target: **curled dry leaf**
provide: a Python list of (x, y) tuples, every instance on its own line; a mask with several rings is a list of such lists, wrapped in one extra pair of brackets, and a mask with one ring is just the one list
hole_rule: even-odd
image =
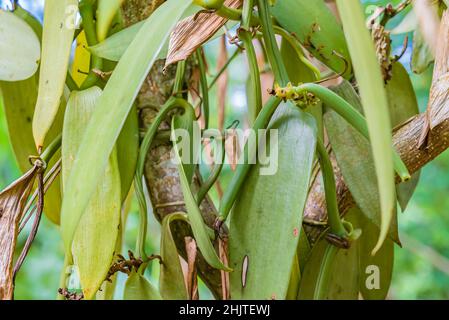
[[(199, 13), (199, 14), (183, 19), (177, 24), (170, 37), (169, 48), (165, 67), (179, 61), (184, 60), (188, 57), (199, 47), (212, 37), (228, 20), (215, 14), (207, 13)], [(242, 0), (225, 0), (224, 5), (233, 8), (237, 8), (242, 5)]]
[(32, 188), (37, 173), (39, 168), (35, 166), (0, 193), (0, 248), (2, 248), (0, 255), (0, 300), (11, 300), (13, 297), (13, 256), (18, 234), (19, 226), (20, 221), (23, 215), (23, 211)]

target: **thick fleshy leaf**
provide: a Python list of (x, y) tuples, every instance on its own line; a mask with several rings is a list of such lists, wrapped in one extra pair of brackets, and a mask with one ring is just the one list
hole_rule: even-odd
[(78, 0), (48, 0), (45, 2), (44, 17), (44, 23), (42, 43), (42, 56), (40, 69), (38, 97), (33, 120), (33, 135), (37, 149), (44, 146), (44, 141), (46, 136), (54, 121), (59, 109), (60, 101), (63, 94), (73, 38), (75, 29), (74, 20), (77, 12)]
[(37, 35), (29, 25), (19, 17), (10, 12), (0, 10), (0, 81), (17, 81), (24, 80), (35, 74), (39, 66), (40, 52), (40, 43)]
[(163, 264), (161, 264), (159, 284), (160, 292), (161, 296), (166, 300), (188, 300), (189, 296), (184, 279), (183, 271), (181, 266), (180, 259), (170, 226), (173, 221), (180, 220), (186, 221), (187, 220), (184, 214), (180, 213), (175, 213), (165, 217), (162, 223), (162, 230), (161, 243), (160, 247)]
[[(324, 121), (330, 142), (345, 181), (358, 206), (360, 207), (367, 218), (379, 227), (381, 223), (379, 194), (377, 184), (377, 178), (374, 167), (374, 162), (371, 149), (368, 141), (346, 121), (334, 111), (328, 108), (324, 116)], [(334, 91), (360, 111), (362, 108), (360, 99), (354, 89), (349, 82), (344, 82), (337, 87), (333, 88)], [(390, 229), (389, 237), (399, 243), (399, 239), (396, 220), (397, 219), (393, 219), (393, 223)], [(363, 175), (363, 179), (359, 178)]]
[(417, 29), (418, 25), (418, 21), (414, 10), (410, 10), (404, 17), (400, 23), (391, 30), (391, 34), (396, 35), (408, 33), (413, 31)]
[[(345, 71), (345, 62), (340, 58), (332, 53), (334, 51), (338, 52), (350, 64), (351, 59), (348, 50), (342, 28), (332, 13), (327, 7), (325, 1), (321, 0), (284, 0), (277, 1), (272, 9), (272, 13), (274, 17), (283, 28), (297, 37), (304, 47), (318, 59), (335, 71), (339, 73)], [(348, 78), (351, 74), (351, 68), (349, 67), (345, 75)]]
[[(230, 276), (231, 299), (285, 299), (302, 227), (302, 215), (307, 195), (316, 146), (316, 127), (314, 119), (308, 114), (301, 111), (292, 104), (288, 103), (280, 106), (279, 115), (273, 119), (269, 128), (275, 130), (267, 139), (266, 154), (271, 156), (270, 161), (277, 168), (270, 172), (265, 171), (268, 167), (259, 163), (252, 166), (231, 214), (229, 243), (230, 265), (234, 270)], [(277, 140), (274, 133), (278, 133)], [(278, 153), (278, 160), (274, 158)]]
[(133, 271), (129, 276), (125, 284), (123, 300), (162, 300), (161, 296), (157, 290), (145, 277), (141, 275), (137, 272)]
[(108, 163), (108, 159), (112, 151), (135, 99), (145, 78), (150, 70), (170, 32), (185, 10), (190, 5), (190, 1), (169, 0), (158, 8), (147, 20), (116, 67), (103, 92), (97, 103), (95, 110), (81, 142), (77, 157), (78, 161), (74, 165), (67, 181), (61, 214), (64, 219), (71, 220), (63, 230), (63, 238), (66, 248), (69, 248), (75, 230), (83, 211), (86, 207), (90, 197), (102, 175)]
[(97, 20), (96, 26), (97, 28), (97, 37), (100, 42), (104, 40), (107, 36), (109, 28), (114, 17), (117, 13), (124, 0), (98, 0), (96, 16)]
[(375, 256), (372, 256), (370, 252), (372, 248), (376, 243), (379, 231), (378, 227), (369, 221), (359, 209), (356, 207), (349, 211), (344, 220), (351, 222), (354, 227), (362, 230), (362, 233), (357, 242), (359, 249), (359, 261), (360, 291), (364, 299), (371, 300), (383, 300), (387, 297), (392, 277), (394, 258), (394, 244), (391, 239), (387, 239)]
[[(386, 89), (389, 105), (390, 116), (393, 127), (400, 125), (419, 113), (419, 107), (413, 86), (407, 71), (401, 63), (397, 62), (393, 64), (392, 74), (392, 78), (387, 84)], [(420, 172), (419, 171), (413, 174), (411, 180), (401, 183), (396, 187), (397, 193), (397, 198), (402, 210), (404, 211), (419, 181)]]
[[(105, 279), (112, 261), (119, 231), (121, 202), (120, 183), (120, 175), (118, 170), (117, 157), (115, 149), (111, 155), (107, 166), (100, 181), (91, 195), (88, 205), (83, 211), (81, 220), (77, 227), (71, 248), (75, 264), (77, 265), (85, 299), (92, 299)], [(78, 161), (77, 154), (81, 139), (84, 134), (102, 91), (97, 86), (84, 91), (72, 92), (70, 96), (65, 116), (62, 146), (62, 174), (65, 191), (67, 179), (74, 165)], [(63, 218), (61, 222), (62, 230), (72, 229), (66, 224), (73, 222)]]
[(372, 252), (374, 253), (378, 250), (388, 235), (392, 223), (394, 219), (396, 208), (395, 181), (395, 175), (393, 167), (393, 157), (391, 151), (392, 141), (391, 124), (388, 109), (388, 102), (384, 86), (384, 81), (378, 64), (375, 50), (370, 33), (367, 29), (361, 3), (357, 0), (337, 0), (336, 3), (340, 14), (353, 64), (354, 72), (359, 87), (361, 99), (367, 123), (371, 147), (374, 161), (380, 199), (381, 217), (381, 222), (379, 240)]
[(426, 42), (419, 28), (414, 32), (413, 41), (413, 49), (411, 63), (411, 68), (414, 73), (420, 74), (427, 70), (430, 65), (434, 62), (434, 57), (432, 51), (430, 47)]
[(190, 188), (190, 183), (187, 174), (184, 169), (184, 165), (181, 158), (178, 144), (176, 142), (176, 137), (174, 133), (174, 126), (175, 119), (172, 120), (172, 137), (176, 162), (178, 163), (178, 169), (183, 196), (193, 234), (199, 248), (206, 261), (214, 268), (227, 271), (233, 271), (224, 265), (220, 260), (211, 242), (208, 231), (200, 210), (196, 202), (196, 200)]
[[(360, 276), (358, 260), (359, 250), (357, 240), (351, 244), (351, 249), (339, 249), (332, 262), (332, 266), (328, 271), (330, 275), (327, 292), (325, 298), (327, 300), (357, 300), (359, 291), (359, 282)], [(318, 279), (320, 270), (326, 250), (330, 245), (324, 237), (314, 246), (308, 259), (301, 279), (298, 300), (307, 300), (314, 299), (315, 292), (317, 289)]]

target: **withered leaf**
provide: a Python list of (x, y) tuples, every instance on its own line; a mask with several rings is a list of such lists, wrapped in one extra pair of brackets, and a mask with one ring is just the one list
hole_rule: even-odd
[[(166, 61), (166, 67), (169, 65), (179, 61), (184, 60), (188, 57), (199, 47), (211, 38), (228, 20), (215, 14), (207, 13), (199, 13), (199, 14), (185, 18), (179, 22), (171, 33), (168, 53)], [(233, 8), (237, 8), (241, 6), (242, 2), (241, 0), (225, 0), (224, 5)]]
[(197, 255), (197, 246), (195, 240), (191, 237), (185, 237), (185, 244), (187, 255), (187, 264), (188, 266), (186, 275), (185, 273), (185, 278), (188, 291), (190, 300), (199, 300), (197, 273), (195, 263)]
[(34, 180), (39, 168), (35, 166), (19, 179), (14, 182), (0, 193), (0, 277), (0, 300), (11, 300), (13, 297), (13, 257), (18, 234), (19, 226), (20, 221), (23, 215), (23, 211), (33, 186)]

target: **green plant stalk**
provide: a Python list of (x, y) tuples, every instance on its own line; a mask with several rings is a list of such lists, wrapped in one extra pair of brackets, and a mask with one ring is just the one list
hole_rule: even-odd
[[(335, 111), (349, 123), (367, 139), (370, 140), (369, 129), (366, 121), (362, 114), (359, 112), (350, 104), (342, 98), (330, 90), (322, 86), (312, 83), (308, 83), (292, 88), (296, 93), (308, 92), (312, 93), (316, 96), (326, 105)], [(393, 146), (391, 146), (392, 151), (393, 163), (394, 169), (402, 181), (406, 181), (410, 179), (410, 174), (406, 166)]]
[(328, 215), (328, 223), (330, 227), (330, 232), (335, 235), (342, 238), (346, 238), (348, 234), (341, 220), (338, 205), (337, 197), (336, 186), (333, 168), (332, 164), (325, 146), (320, 137), (317, 141), (317, 149), (318, 157), (323, 176), (326, 203)]
[[(220, 204), (219, 213), (219, 221), (224, 222), (227, 218), (232, 207), (243, 184), (251, 166), (249, 162), (250, 160), (255, 158), (257, 151), (258, 138), (255, 146), (249, 146), (248, 143), (245, 145), (243, 153), (244, 161), (241, 165), (238, 165), (235, 173), (228, 187), (225, 191)], [(272, 97), (266, 104), (257, 117), (252, 129), (257, 135), (258, 129), (266, 129), (273, 114), (282, 101), (276, 97)]]
[(312, 71), (315, 76), (316, 80), (321, 80), (321, 74), (320, 70), (307, 59), (304, 55), (303, 51), (299, 42), (296, 38), (287, 31), (284, 29), (278, 26), (274, 26), (274, 29), (275, 33), (279, 35), (289, 43), (295, 50), (299, 58), (304, 64), (307, 67)]
[(379, 239), (372, 253), (374, 255), (380, 248), (387, 237), (396, 207), (395, 182), (392, 153), (382, 152), (392, 145), (391, 124), (388, 109), (388, 102), (384, 86), (384, 82), (377, 59), (371, 35), (367, 29), (362, 6), (359, 0), (337, 0), (336, 4), (339, 11), (352, 60), (356, 79), (357, 79), (364, 111), (367, 120), (368, 128), (378, 182), (381, 210), (381, 222)]
[(62, 141), (62, 134), (59, 134), (48, 146), (42, 153), (41, 156), (40, 156), (43, 161), (48, 164), (57, 151), (60, 149)]
[(252, 15), (252, 11), (254, 4), (254, 0), (245, 0), (243, 10), (242, 25), (238, 34), (239, 38), (243, 43), (245, 49), (248, 62), (249, 66), (250, 76), (250, 80), (252, 88), (252, 91), (255, 95), (255, 107), (249, 110), (254, 110), (255, 114), (251, 116), (251, 119), (255, 119), (259, 113), (262, 108), (263, 103), (262, 100), (262, 92), (260, 80), (260, 73), (257, 60), (257, 56), (254, 47), (250, 30), (250, 23)]
[(142, 179), (143, 178), (144, 168), (146, 157), (153, 141), (156, 135), (161, 122), (165, 119), (170, 111), (177, 107), (181, 107), (186, 108), (188, 104), (185, 100), (177, 98), (170, 98), (161, 109), (145, 135), (141, 144), (134, 182), (136, 195), (139, 203), (140, 223), (136, 246), (136, 252), (138, 256), (145, 260), (148, 258), (145, 252), (145, 243), (147, 231), (147, 223), (148, 219), (147, 214), (147, 206)]
[(326, 248), (320, 268), (315, 288), (313, 299), (316, 300), (324, 300), (328, 291), (332, 268), (337, 254), (340, 249), (332, 244), (328, 243)]
[(177, 63), (177, 68), (176, 72), (174, 85), (173, 90), (173, 95), (178, 97), (182, 97), (182, 93), (184, 82), (185, 73), (186, 67), (186, 62), (187, 61), (183, 60)]
[[(67, 252), (64, 258), (63, 268), (62, 269), (59, 280), (59, 288), (63, 288), (62, 289), (66, 288), (67, 275), (66, 271), (68, 266), (69, 266), (73, 263), (72, 261), (73, 259), (70, 252), (71, 251)], [(56, 297), (56, 300), (65, 300), (65, 299), (62, 295), (58, 293)]]
[(197, 57), (199, 70), (200, 74), (200, 84), (202, 96), (202, 111), (204, 118), (205, 125), (204, 129), (208, 129), (209, 125), (209, 113), (210, 107), (209, 94), (209, 90), (207, 81), (206, 68), (203, 55), (201, 49), (202, 48), (198, 48), (196, 53)]
[(264, 0), (257, 0), (257, 4), (259, 12), (260, 20), (263, 31), (263, 37), (267, 53), (267, 56), (274, 74), (276, 82), (281, 86), (285, 86), (288, 82), (288, 74), (284, 64), (283, 65), (282, 58), (276, 40), (272, 22), (271, 17), (269, 11), (269, 6), (268, 1)]
[(224, 163), (226, 153), (225, 150), (225, 140), (223, 136), (221, 139), (221, 155), (222, 155), (220, 163), (216, 163), (211, 171), (210, 175), (208, 177), (201, 186), (198, 192), (197, 191), (196, 201), (197, 199), (197, 204), (199, 207), (205, 197), (217, 180), (222, 170)]
[[(94, 10), (92, 2), (88, 0), (80, 2), (79, 8), (79, 12), (81, 16), (83, 23), (84, 30), (86, 37), (87, 42), (89, 46), (93, 46), (98, 44), (95, 22), (94, 21)], [(81, 89), (87, 89), (95, 85), (98, 80), (98, 75), (92, 70), (101, 70), (103, 67), (103, 59), (92, 54), (91, 63), (91, 69), (87, 77), (81, 86)]]

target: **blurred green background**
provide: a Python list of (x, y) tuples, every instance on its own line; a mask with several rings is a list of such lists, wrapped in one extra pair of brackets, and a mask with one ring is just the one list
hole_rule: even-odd
[[(396, 248), (394, 274), (390, 295), (391, 299), (449, 299), (449, 259), (449, 213), (449, 151), (443, 154), (422, 170), (420, 182), (407, 210), (399, 216), (400, 233), (404, 248)], [(63, 250), (58, 228), (44, 218), (41, 224), (38, 235), (16, 281), (16, 299), (55, 299), (63, 260)], [(239, 57), (230, 65), (228, 92), (226, 106), (226, 119), (225, 126), (237, 119), (244, 123), (246, 103), (245, 84), (248, 75), (246, 63), (243, 57)], [(4, 187), (20, 175), (10, 145), (3, 110), (0, 107), (0, 188)], [(432, 76), (431, 70), (421, 75), (411, 75), (419, 102), (421, 111), (425, 110)], [(137, 207), (134, 202), (128, 222), (123, 252), (134, 248), (138, 222), (137, 215)], [(153, 218), (149, 222), (148, 253), (157, 253), (159, 249), (159, 225)], [(206, 45), (206, 52), (210, 70), (216, 70), (215, 64), (219, 51), (218, 40)], [(42, 16), (43, 0), (22, 0), (18, 2), (39, 17)], [(148, 271), (154, 284), (157, 280), (158, 268), (155, 263)], [(401, 61), (409, 70), (409, 65), (411, 49), (410, 45)], [(403, 37), (398, 36), (393, 38), (395, 50), (399, 52), (403, 42)], [(226, 167), (223, 174), (222, 184), (225, 188), (231, 175), (230, 169)], [(116, 298), (121, 298), (121, 289), (125, 277), (120, 275)], [(392, 2), (396, 4), (401, 1), (363, 1), (365, 5)], [(200, 295), (202, 299), (212, 298), (210, 294), (203, 286)], [(211, 104), (213, 108), (217, 105), (216, 91), (211, 93)], [(0, 0), (0, 5), (4, 8), (9, 5), (9, 0)], [(25, 238), (22, 234), (18, 246), (23, 246)], [(217, 126), (214, 116), (210, 126)], [(212, 115), (217, 114), (212, 109)]]

